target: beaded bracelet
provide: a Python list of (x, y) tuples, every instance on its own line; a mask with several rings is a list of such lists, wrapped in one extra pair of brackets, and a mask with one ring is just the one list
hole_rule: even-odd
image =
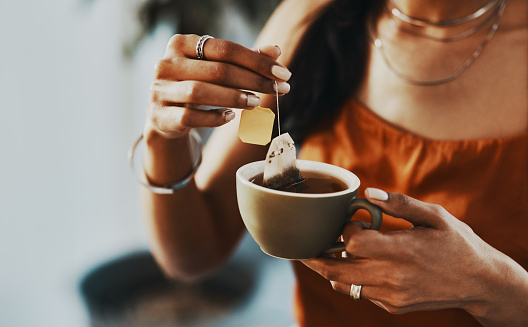
[(139, 183), (154, 193), (159, 194), (173, 194), (177, 190), (186, 186), (193, 177), (200, 166), (202, 161), (203, 144), (200, 135), (195, 130), (191, 130), (189, 134), (189, 146), (193, 160), (193, 165), (190, 173), (180, 181), (172, 184), (156, 185), (149, 182), (143, 169), (138, 173), (136, 173), (135, 157), (136, 150), (143, 139), (143, 135), (139, 136), (137, 140), (133, 143), (128, 152), (128, 157), (132, 171), (137, 178)]

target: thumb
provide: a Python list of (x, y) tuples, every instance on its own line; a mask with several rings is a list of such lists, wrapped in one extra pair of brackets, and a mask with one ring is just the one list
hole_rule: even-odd
[(366, 188), (365, 195), (368, 201), (380, 207), (382, 211), (396, 218), (401, 218), (410, 222), (416, 227), (431, 227), (441, 229), (446, 227), (449, 214), (445, 209), (438, 205), (424, 202), (400, 193), (389, 193), (379, 189), (373, 188)]

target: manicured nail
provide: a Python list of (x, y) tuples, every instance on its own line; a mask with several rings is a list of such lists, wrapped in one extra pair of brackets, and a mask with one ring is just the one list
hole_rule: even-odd
[(389, 196), (388, 197), (388, 193), (382, 190), (375, 188), (367, 188), (365, 192), (367, 196), (368, 197), (375, 200), (383, 201), (387, 201)]
[(247, 97), (247, 106), (250, 107), (255, 107), (259, 105), (261, 101), (259, 97), (255, 95), (251, 94), (248, 94)]
[(279, 46), (277, 45), (275, 45), (276, 50), (277, 48), (278, 53), (277, 57), (281, 55), (281, 50)]
[(235, 114), (234, 112), (230, 110), (226, 110), (224, 114), (224, 118), (226, 122), (228, 122), (234, 119), (235, 118)]
[(291, 77), (292, 73), (287, 69), (283, 67), (276, 65), (274, 65), (271, 70), (271, 73), (276, 77), (283, 80), (287, 81)]
[(278, 82), (273, 84), (273, 89), (279, 93), (284, 94), (289, 92), (290, 90), (290, 86), (288, 83), (284, 82)]

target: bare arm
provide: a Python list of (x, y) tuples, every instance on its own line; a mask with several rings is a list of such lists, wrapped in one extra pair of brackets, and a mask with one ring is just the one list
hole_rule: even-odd
[[(210, 40), (206, 42), (205, 52), (209, 61), (191, 59), (198, 36), (192, 35), (177, 35), (169, 43), (166, 58), (158, 65), (151, 92), (150, 108), (144, 135), (147, 146), (144, 159), (146, 173), (151, 183), (161, 185), (181, 180), (191, 170), (191, 160), (188, 147), (188, 132), (192, 127), (219, 126), (227, 123), (235, 113), (229, 109), (206, 111), (188, 108), (187, 103), (202, 104), (234, 108), (249, 108), (259, 102), (257, 96), (239, 89), (269, 93), (273, 92), (274, 77), (271, 71), (276, 64), (274, 56), (279, 51), (274, 47), (266, 47), (267, 53), (261, 54), (224, 40)], [(265, 158), (263, 147), (246, 145), (238, 141), (236, 133), (238, 124), (232, 122), (220, 128), (206, 148), (204, 155), (204, 163), (191, 183), (171, 195), (160, 195), (143, 190), (142, 197), (150, 235), (152, 252), (167, 275), (174, 278), (190, 279), (206, 274), (225, 261), (237, 243), (243, 230), (243, 226), (238, 214), (234, 182), (234, 174), (237, 168), (244, 163)]]
[[(235, 188), (235, 173), (237, 168), (250, 161), (262, 160), (265, 156), (266, 147), (244, 144), (239, 141), (237, 134), (239, 116), (228, 123), (232, 110), (203, 111), (190, 109), (187, 103), (211, 105), (232, 108), (250, 109), (258, 103), (258, 96), (263, 107), (274, 108), (274, 82), (279, 81), (280, 91), (286, 92), (289, 86), (284, 84), (288, 76), (277, 71), (277, 66), (285, 67), (276, 61), (279, 56), (283, 65), (287, 64), (302, 32), (299, 24), (309, 12), (329, 0), (285, 0), (271, 18), (258, 39), (260, 53), (223, 40), (211, 39), (206, 42), (204, 50), (207, 61), (196, 60), (195, 47), (199, 37), (195, 35), (175, 36), (169, 42), (165, 56), (157, 65), (155, 77), (152, 84), (148, 115), (144, 134), (147, 146), (144, 158), (146, 173), (152, 183), (160, 185), (180, 180), (191, 170), (191, 161), (187, 147), (188, 130), (193, 127), (216, 127), (204, 151), (203, 163), (192, 182), (172, 195), (157, 195), (144, 190), (142, 194), (142, 200), (150, 236), (151, 249), (157, 261), (168, 276), (179, 279), (193, 279), (211, 272), (227, 259), (238, 243), (244, 229), (237, 207)], [(263, 46), (263, 44), (274, 44), (279, 46)], [(240, 91), (248, 90), (256, 93)]]

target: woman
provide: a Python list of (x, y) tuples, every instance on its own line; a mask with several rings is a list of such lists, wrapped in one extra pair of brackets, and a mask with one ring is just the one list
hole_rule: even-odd
[(367, 200), (381, 207), (385, 214), (382, 232), (367, 230), (363, 222), (349, 222), (343, 233), (348, 257), (326, 257), (292, 263), (298, 282), (296, 293), (296, 314), (300, 326), (322, 326), (347, 323), (364, 326), (528, 326), (528, 242), (524, 234), (528, 229), (528, 115), (527, 0), (476, 0), (376, 0), (285, 0), (272, 16), (252, 50), (224, 40), (201, 38), (195, 35), (176, 35), (170, 40), (164, 57), (156, 67), (144, 137), (147, 145), (144, 159), (146, 174), (152, 185), (178, 184), (193, 168), (188, 142), (191, 127), (217, 127), (204, 150), (203, 163), (192, 180), (173, 194), (163, 195), (144, 190), (143, 197), (155, 258), (170, 278), (191, 280), (212, 272), (230, 257), (244, 231), (236, 202), (234, 173), (240, 165), (265, 158), (266, 147), (244, 144), (237, 139), (237, 118), (232, 109), (198, 110), (195, 105), (250, 109), (258, 105), (274, 108), (276, 90), (283, 96), (281, 100), (282, 129), (290, 132), (297, 143), (302, 143), (300, 158), (327, 162), (347, 168), (360, 176)]

